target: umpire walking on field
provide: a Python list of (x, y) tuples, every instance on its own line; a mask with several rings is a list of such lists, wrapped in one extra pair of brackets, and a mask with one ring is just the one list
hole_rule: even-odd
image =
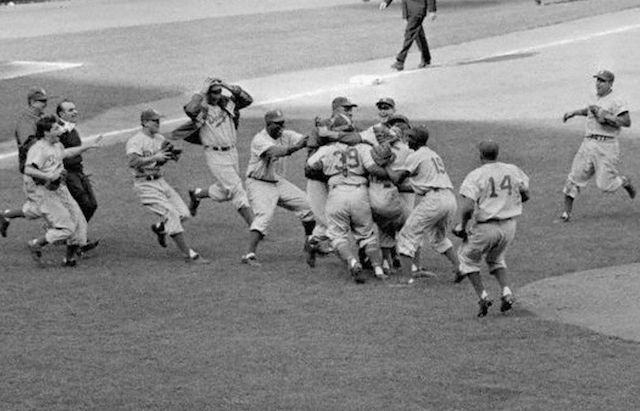
[[(409, 49), (415, 40), (421, 52), (421, 61), (417, 68), (424, 68), (431, 64), (431, 57), (427, 40), (423, 26), (423, 22), (425, 18), (430, 21), (436, 20), (436, 0), (402, 0), (402, 7), (403, 17), (406, 21), (404, 40), (402, 48), (396, 57), (396, 61), (391, 67), (396, 70), (400, 71), (404, 69), (404, 65)], [(391, 4), (393, 0), (383, 0), (379, 9), (384, 10)]]

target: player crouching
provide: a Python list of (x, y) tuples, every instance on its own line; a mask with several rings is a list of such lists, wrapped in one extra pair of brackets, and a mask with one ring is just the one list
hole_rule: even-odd
[(161, 221), (150, 228), (156, 234), (158, 242), (162, 247), (166, 247), (166, 234), (172, 238), (188, 263), (205, 264), (210, 262), (203, 258), (186, 244), (183, 232), (182, 221), (190, 216), (189, 209), (180, 196), (168, 183), (162, 176), (161, 167), (171, 159), (177, 161), (180, 152), (168, 144), (164, 136), (158, 133), (161, 115), (153, 109), (146, 109), (141, 114), (141, 120), (142, 130), (128, 140), (126, 146), (126, 150), (129, 166), (133, 169), (134, 181), (134, 189), (137, 193), (143, 205), (148, 208), (155, 214), (161, 217)]

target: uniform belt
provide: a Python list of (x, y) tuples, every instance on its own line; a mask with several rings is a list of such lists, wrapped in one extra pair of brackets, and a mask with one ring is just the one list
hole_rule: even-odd
[(429, 189), (423, 193), (419, 194), (420, 193), (415, 193), (419, 196), (424, 196), (429, 193), (432, 192), (441, 191), (439, 190), (444, 190), (447, 188), (439, 187), (429, 187)]
[(512, 220), (512, 218), (498, 219), (500, 218), (492, 218), (487, 220), (481, 221), (477, 221), (477, 224), (496, 223)]
[(214, 151), (222, 151), (222, 152), (231, 150), (232, 149), (236, 147), (234, 145), (228, 146), (215, 146), (205, 145), (204, 148), (206, 149), (210, 149)]
[(591, 139), (599, 141), (604, 141), (615, 138), (613, 136), (597, 135), (594, 134), (586, 136), (587, 139)]
[(270, 180), (259, 178), (253, 176), (249, 176), (249, 178), (259, 181), (270, 183), (274, 183), (274, 184), (278, 182), (277, 180)]
[(137, 179), (148, 181), (153, 181), (162, 178), (162, 176), (160, 175), (148, 175), (144, 176), (136, 176)]
[(334, 189), (338, 187), (350, 187), (357, 188), (362, 187), (366, 187), (369, 185), (366, 183), (363, 183), (359, 184), (338, 184), (330, 185), (330, 189)]

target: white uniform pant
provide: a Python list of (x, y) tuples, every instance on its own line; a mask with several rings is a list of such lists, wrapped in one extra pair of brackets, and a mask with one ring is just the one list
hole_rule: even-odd
[(419, 203), (414, 208), (400, 232), (398, 236), (398, 253), (414, 258), (415, 254), (422, 242), (424, 236), (432, 248), (439, 253), (443, 253), (452, 246), (451, 241), (447, 238), (446, 234), (456, 213), (457, 207), (455, 195), (450, 189), (438, 189), (427, 192)]
[(73, 198), (65, 185), (61, 185), (58, 189), (54, 191), (46, 189), (44, 186), (36, 186), (37, 205), (42, 217), (46, 220), (48, 227), (45, 236), (48, 243), (65, 241), (69, 245), (85, 245), (87, 242), (87, 222), (80, 208), (77, 203)]
[(328, 224), (325, 210), (328, 196), (328, 187), (326, 182), (319, 181), (317, 180), (307, 179), (306, 192), (308, 201), (316, 221), (316, 225), (313, 233), (313, 237), (319, 239), (323, 239), (327, 237), (326, 233)]
[(563, 193), (568, 196), (575, 198), (581, 189), (585, 187), (590, 179), (595, 176), (595, 181), (598, 188), (605, 192), (612, 192), (618, 189), (622, 184), (622, 179), (617, 169), (620, 163), (620, 154), (618, 140), (615, 138), (608, 139), (601, 141), (589, 138), (585, 138), (582, 143), (572, 162), (571, 170), (564, 188)]
[(143, 205), (149, 209), (155, 214), (161, 217), (165, 227), (165, 234), (172, 235), (184, 232), (184, 230), (181, 222), (190, 216), (189, 209), (178, 193), (168, 184), (164, 178), (148, 181), (141, 179), (135, 180), (134, 189), (138, 195)]
[(304, 191), (288, 181), (280, 177), (276, 183), (258, 180), (251, 178), (247, 178), (246, 183), (248, 197), (255, 216), (250, 229), (261, 233), (265, 235), (278, 206), (288, 210), (294, 212), (301, 222), (312, 221), (314, 217)]
[(467, 241), (463, 242), (458, 251), (458, 255), (460, 263), (459, 267), (462, 274), (466, 274), (479, 272), (481, 268), (482, 258), (484, 257), (490, 272), (500, 268), (506, 268), (505, 253), (508, 246), (514, 239), (516, 230), (516, 219), (508, 219), (493, 222), (477, 223), (469, 229)]
[(204, 150), (207, 165), (213, 178), (213, 182), (208, 189), (208, 193), (209, 197), (216, 201), (221, 202), (231, 201), (235, 208), (238, 209), (245, 207), (249, 207), (249, 201), (245, 190), (243, 187), (239, 171), (239, 166), (237, 149), (235, 147), (226, 151), (216, 151), (210, 148)]

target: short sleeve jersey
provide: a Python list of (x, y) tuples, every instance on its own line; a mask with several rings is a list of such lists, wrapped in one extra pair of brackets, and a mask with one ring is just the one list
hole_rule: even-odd
[(235, 146), (237, 139), (235, 126), (231, 112), (234, 114), (235, 104), (230, 98), (225, 109), (223, 109), (217, 105), (207, 105), (207, 116), (200, 130), (200, 135), (203, 145), (208, 146), (224, 147)]
[(475, 221), (483, 222), (492, 219), (506, 219), (522, 215), (522, 201), (520, 191), (529, 189), (529, 178), (521, 169), (514, 165), (500, 162), (493, 162), (485, 164), (469, 173), (460, 187), (460, 194), (475, 202)]
[(370, 146), (365, 144), (358, 144), (354, 146), (349, 146), (342, 143), (334, 143), (320, 147), (308, 160), (308, 165), (312, 167), (317, 167), (321, 165), (323, 171), (329, 178), (328, 185), (358, 185), (367, 183), (367, 168), (374, 164), (370, 151)]
[(264, 128), (252, 139), (250, 150), (250, 156), (246, 176), (262, 180), (276, 182), (280, 176), (284, 176), (286, 172), (286, 163), (285, 159), (281, 157), (275, 158), (268, 158), (263, 155), (270, 147), (277, 146), (289, 147), (294, 145), (304, 138), (304, 135), (291, 130), (283, 130), (281, 137), (276, 140), (271, 137)]
[(64, 146), (60, 143), (51, 144), (43, 139), (40, 139), (33, 144), (28, 152), (26, 162), (25, 161), (26, 166), (35, 166), (38, 170), (46, 173), (58, 171), (61, 171), (63, 167)]
[[(130, 155), (134, 154), (143, 157), (147, 157), (158, 153), (162, 148), (162, 143), (166, 140), (164, 136), (160, 134), (156, 134), (153, 136), (149, 136), (140, 131), (126, 142), (126, 154)], [(161, 175), (160, 169), (161, 167), (157, 162), (153, 162), (137, 167), (133, 167), (133, 173), (135, 177), (144, 177), (150, 175)]]
[(406, 159), (402, 165), (398, 166), (398, 170), (403, 170), (409, 172), (408, 182), (416, 194), (422, 195), (434, 188), (454, 189), (452, 183), (445, 169), (444, 163), (438, 154), (426, 146), (423, 146), (414, 152), (408, 155)]
[[(613, 91), (602, 97), (596, 96), (589, 103), (589, 105), (596, 105), (616, 116), (625, 112), (628, 111), (626, 103), (618, 97), (614, 91)], [(587, 118), (585, 124), (585, 135), (601, 135), (613, 137), (618, 137), (621, 131), (620, 128), (612, 127), (608, 125), (599, 123), (592, 112), (588, 109)]]

